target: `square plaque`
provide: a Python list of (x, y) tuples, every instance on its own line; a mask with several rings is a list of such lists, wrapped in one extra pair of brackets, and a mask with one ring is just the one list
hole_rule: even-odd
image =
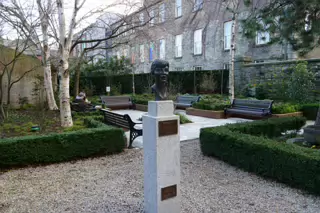
[(158, 126), (159, 130), (159, 137), (165, 136), (178, 134), (178, 120), (174, 119), (176, 120), (160, 121)]
[(161, 201), (169, 199), (177, 196), (177, 185), (171, 185), (173, 186), (164, 187), (166, 188), (161, 188)]

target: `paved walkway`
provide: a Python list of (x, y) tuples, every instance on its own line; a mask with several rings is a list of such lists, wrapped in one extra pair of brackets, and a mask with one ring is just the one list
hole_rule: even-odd
[[(193, 123), (186, 124), (180, 125), (180, 141), (184, 141), (191, 140), (199, 138), (200, 130), (202, 128), (207, 127), (211, 127), (224, 125), (229, 123), (233, 123), (251, 121), (247, 119), (236, 118), (220, 119), (212, 119), (196, 116), (186, 115), (184, 110), (180, 110), (175, 111), (181, 114), (185, 114), (189, 120), (191, 120)], [(131, 117), (134, 122), (142, 122), (137, 120), (142, 116), (142, 115), (146, 113), (146, 112), (134, 110), (114, 110), (113, 112), (120, 114), (127, 114)], [(134, 140), (133, 145), (134, 147), (141, 148), (143, 147), (143, 137), (139, 137)], [(126, 135), (129, 139), (129, 132), (126, 132)], [(141, 127), (142, 129), (142, 125), (140, 125)]]

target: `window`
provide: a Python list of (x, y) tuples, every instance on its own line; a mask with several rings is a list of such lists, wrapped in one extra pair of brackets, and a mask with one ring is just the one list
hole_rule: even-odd
[(264, 60), (255, 60), (254, 63), (264, 63)]
[(154, 55), (154, 51), (155, 47), (154, 49), (154, 43), (152, 42), (150, 42), (149, 55), (149, 60), (152, 61), (153, 60), (155, 56)]
[(270, 43), (270, 33), (265, 30), (267, 30), (269, 26), (264, 24), (263, 21), (260, 21), (260, 23), (263, 27), (264, 29), (263, 33), (261, 30), (261, 32), (257, 32), (256, 39), (256, 45), (260, 45), (267, 44), (269, 41)]
[(229, 70), (230, 65), (227, 63), (225, 64), (223, 64), (223, 69), (225, 70)]
[(229, 22), (225, 22), (224, 25), (224, 48), (225, 50), (229, 50), (231, 46), (231, 42), (232, 30), (232, 21), (227, 21)]
[(175, 15), (176, 19), (177, 17), (181, 17), (182, 15), (182, 2), (181, 1), (183, 0), (176, 0), (176, 4)]
[(131, 63), (134, 64), (135, 62), (135, 48), (133, 47), (131, 47)]
[(116, 54), (117, 59), (120, 59), (121, 56), (119, 51), (117, 51)]
[(202, 70), (202, 66), (194, 66), (194, 70), (197, 71), (201, 71)]
[(159, 58), (161, 59), (165, 59), (165, 41), (166, 40), (162, 39), (160, 41), (160, 46), (159, 50), (160, 48)]
[(178, 35), (176, 35), (175, 42), (175, 57), (182, 57), (182, 34)]
[(194, 7), (194, 11), (197, 11), (202, 9), (203, 7), (203, 0), (195, 0)]
[(165, 20), (165, 4), (164, 3), (160, 5), (159, 10), (159, 23), (163, 23)]
[(266, 44), (270, 42), (270, 33), (268, 32), (257, 32), (256, 41), (256, 45), (261, 45)]
[(144, 14), (142, 13), (141, 12), (139, 16), (141, 17), (139, 17), (140, 23), (142, 26), (144, 23)]
[(128, 49), (126, 47), (123, 51), (123, 55), (126, 59), (128, 56)]
[(196, 30), (194, 33), (194, 55), (197, 55), (202, 54), (202, 29), (198, 29), (200, 30)]
[(154, 26), (155, 21), (154, 17), (155, 18), (154, 12), (153, 8), (150, 12), (150, 25), (151, 27)]
[(144, 45), (142, 45), (144, 44), (140, 45), (140, 62), (143, 63), (145, 58), (144, 49)]

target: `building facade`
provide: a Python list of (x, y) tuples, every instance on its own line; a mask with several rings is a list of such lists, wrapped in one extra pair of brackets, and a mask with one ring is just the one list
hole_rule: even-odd
[[(252, 61), (257, 63), (261, 62), (282, 60), (287, 59), (296, 59), (296, 55), (292, 50), (289, 45), (268, 45), (271, 35), (268, 33), (261, 33), (257, 32), (256, 38), (251, 40), (244, 37), (241, 22), (248, 16), (249, 10), (244, 5), (242, 0), (229, 0), (230, 4), (223, 0), (165, 0), (161, 1), (153, 0), (145, 0), (141, 9), (124, 18), (125, 22), (117, 21), (110, 27), (108, 26), (104, 32), (105, 36), (108, 36), (108, 32), (112, 34), (112, 29), (119, 28), (117, 32), (119, 35), (109, 40), (104, 45), (113, 47), (104, 52), (104, 57), (120, 57), (124, 56), (130, 60), (134, 68), (134, 73), (149, 73), (151, 64), (154, 59), (163, 59), (169, 61), (170, 65), (170, 71), (199, 70), (205, 70), (228, 69), (230, 64), (230, 55), (232, 28), (232, 18), (234, 13), (230, 12), (230, 7), (237, 14), (236, 25), (235, 43), (236, 51), (236, 59), (245, 57)], [(94, 32), (93, 35), (103, 35), (103, 32), (98, 33)]]

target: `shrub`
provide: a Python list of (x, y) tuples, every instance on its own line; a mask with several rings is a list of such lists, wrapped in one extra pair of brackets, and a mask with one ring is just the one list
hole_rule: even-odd
[(180, 124), (183, 124), (192, 123), (192, 121), (188, 119), (185, 115), (181, 114), (177, 114), (179, 113), (175, 114), (178, 115), (180, 118)]
[(280, 114), (291, 113), (300, 111), (301, 108), (300, 107), (298, 104), (284, 103), (274, 103), (272, 107), (272, 113), (275, 114)]
[(3, 168), (15, 166), (23, 166), (33, 164), (42, 164), (60, 162), (97, 155), (101, 155), (122, 152), (126, 144), (125, 138), (123, 137), (124, 133), (122, 129), (112, 128), (92, 119), (85, 119), (85, 123), (92, 128), (58, 134), (53, 134), (41, 136), (30, 136), (11, 138), (0, 140), (0, 168)]
[(314, 103), (312, 104), (306, 104), (302, 105), (301, 110), (302, 111), (304, 116), (309, 120), (316, 120), (317, 113), (319, 108), (319, 103)]
[(230, 101), (222, 96), (220, 95), (207, 96), (209, 95), (205, 96), (203, 96), (199, 102), (193, 104), (192, 108), (207, 110), (223, 110), (229, 106), (230, 105)]
[[(272, 178), (284, 183), (307, 190), (314, 193), (320, 194), (320, 179), (318, 178), (320, 174), (320, 155), (319, 151), (284, 143), (280, 143), (265, 137), (257, 132), (262, 131), (268, 135), (277, 135), (274, 133), (269, 133), (270, 129), (276, 130), (274, 126), (276, 122), (286, 130), (290, 130), (295, 126), (296, 128), (304, 123), (305, 118), (279, 118), (270, 120), (253, 122), (244, 124), (236, 124), (212, 128), (206, 128), (201, 130), (200, 139), (201, 150), (204, 155), (217, 157), (231, 164), (241, 168), (247, 171), (252, 172), (265, 177)], [(265, 122), (265, 128), (269, 124), (272, 126), (266, 131), (261, 126), (261, 122)], [(249, 125), (252, 127), (244, 129), (243, 125)], [(256, 124), (260, 127), (254, 128)], [(285, 128), (285, 123), (289, 126)], [(293, 124), (288, 125), (291, 121)]]

